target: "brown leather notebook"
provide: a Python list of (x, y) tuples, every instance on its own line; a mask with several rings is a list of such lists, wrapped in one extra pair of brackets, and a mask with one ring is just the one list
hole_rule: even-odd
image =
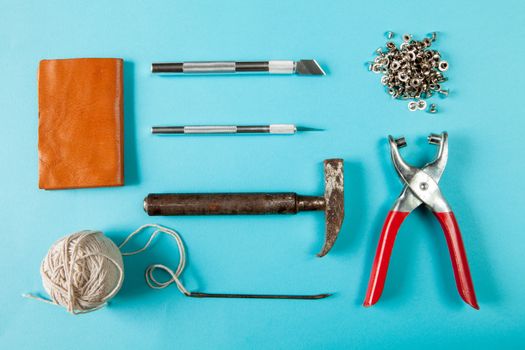
[(123, 60), (111, 58), (82, 58), (78, 59), (43, 60), (40, 62), (38, 75), (39, 119), (39, 189), (57, 189), (114, 186), (122, 186), (124, 182), (123, 156)]

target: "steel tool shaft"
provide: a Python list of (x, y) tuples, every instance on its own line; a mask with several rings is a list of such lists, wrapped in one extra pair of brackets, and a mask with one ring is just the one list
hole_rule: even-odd
[(191, 292), (185, 295), (189, 297), (200, 298), (229, 298), (252, 299), (284, 299), (307, 300), (312, 300), (323, 299), (328, 297), (333, 294), (327, 293), (318, 294), (312, 295), (285, 295), (263, 294), (242, 294), (220, 293), (207, 293), (195, 292)]

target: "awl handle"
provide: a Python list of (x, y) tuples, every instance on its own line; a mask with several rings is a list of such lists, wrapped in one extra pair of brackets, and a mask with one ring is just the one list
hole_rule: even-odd
[(324, 210), (325, 206), (325, 199), (322, 197), (304, 196), (300, 196), (295, 193), (213, 193), (209, 194), (149, 194), (144, 201), (144, 209), (149, 216), (166, 215), (233, 215), (240, 214), (244, 215), (259, 214), (295, 214), (300, 211), (311, 210)]
[(297, 127), (293, 124), (273, 124), (269, 125), (244, 125), (240, 126), (230, 125), (207, 125), (185, 126), (154, 126), (151, 130), (152, 134), (252, 134), (268, 134), (291, 135), (295, 134), (297, 131)]

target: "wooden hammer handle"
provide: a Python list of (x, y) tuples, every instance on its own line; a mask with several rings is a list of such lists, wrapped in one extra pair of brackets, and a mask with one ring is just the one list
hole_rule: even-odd
[(144, 209), (150, 216), (163, 215), (229, 215), (242, 214), (246, 215), (255, 214), (295, 214), (300, 210), (302, 206), (298, 196), (294, 193), (214, 193), (212, 194), (149, 194), (144, 201)]

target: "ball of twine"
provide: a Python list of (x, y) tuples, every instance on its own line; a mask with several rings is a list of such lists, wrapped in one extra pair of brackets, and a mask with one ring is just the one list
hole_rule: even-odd
[[(129, 235), (118, 247), (100, 231), (87, 230), (74, 233), (59, 240), (52, 245), (41, 264), (40, 271), (44, 288), (51, 298), (49, 299), (29, 293), (22, 296), (62, 306), (69, 312), (73, 314), (87, 313), (101, 308), (118, 293), (123, 283), (124, 277), (123, 256), (129, 256), (138, 254), (148, 249), (158, 234), (163, 233), (172, 237), (177, 244), (179, 252), (179, 264), (175, 271), (163, 264), (152, 264), (145, 270), (145, 279), (149, 287), (156, 289), (163, 289), (174, 283), (181, 292), (186, 295), (190, 294), (179, 278), (185, 267), (186, 257), (184, 244), (179, 234), (174, 230), (155, 224), (147, 224), (140, 227)], [(139, 249), (127, 252), (121, 252), (122, 248), (128, 244), (135, 236), (149, 229), (154, 229), (146, 243)], [(156, 279), (154, 275), (158, 269), (170, 277), (163, 281)]]
[(100, 231), (90, 231), (86, 230), (64, 237), (53, 244), (42, 262), (40, 271), (44, 288), (54, 302), (66, 308), (69, 313), (81, 313), (95, 310), (101, 307), (118, 292), (122, 284), (124, 275), (122, 255), (116, 245)]

